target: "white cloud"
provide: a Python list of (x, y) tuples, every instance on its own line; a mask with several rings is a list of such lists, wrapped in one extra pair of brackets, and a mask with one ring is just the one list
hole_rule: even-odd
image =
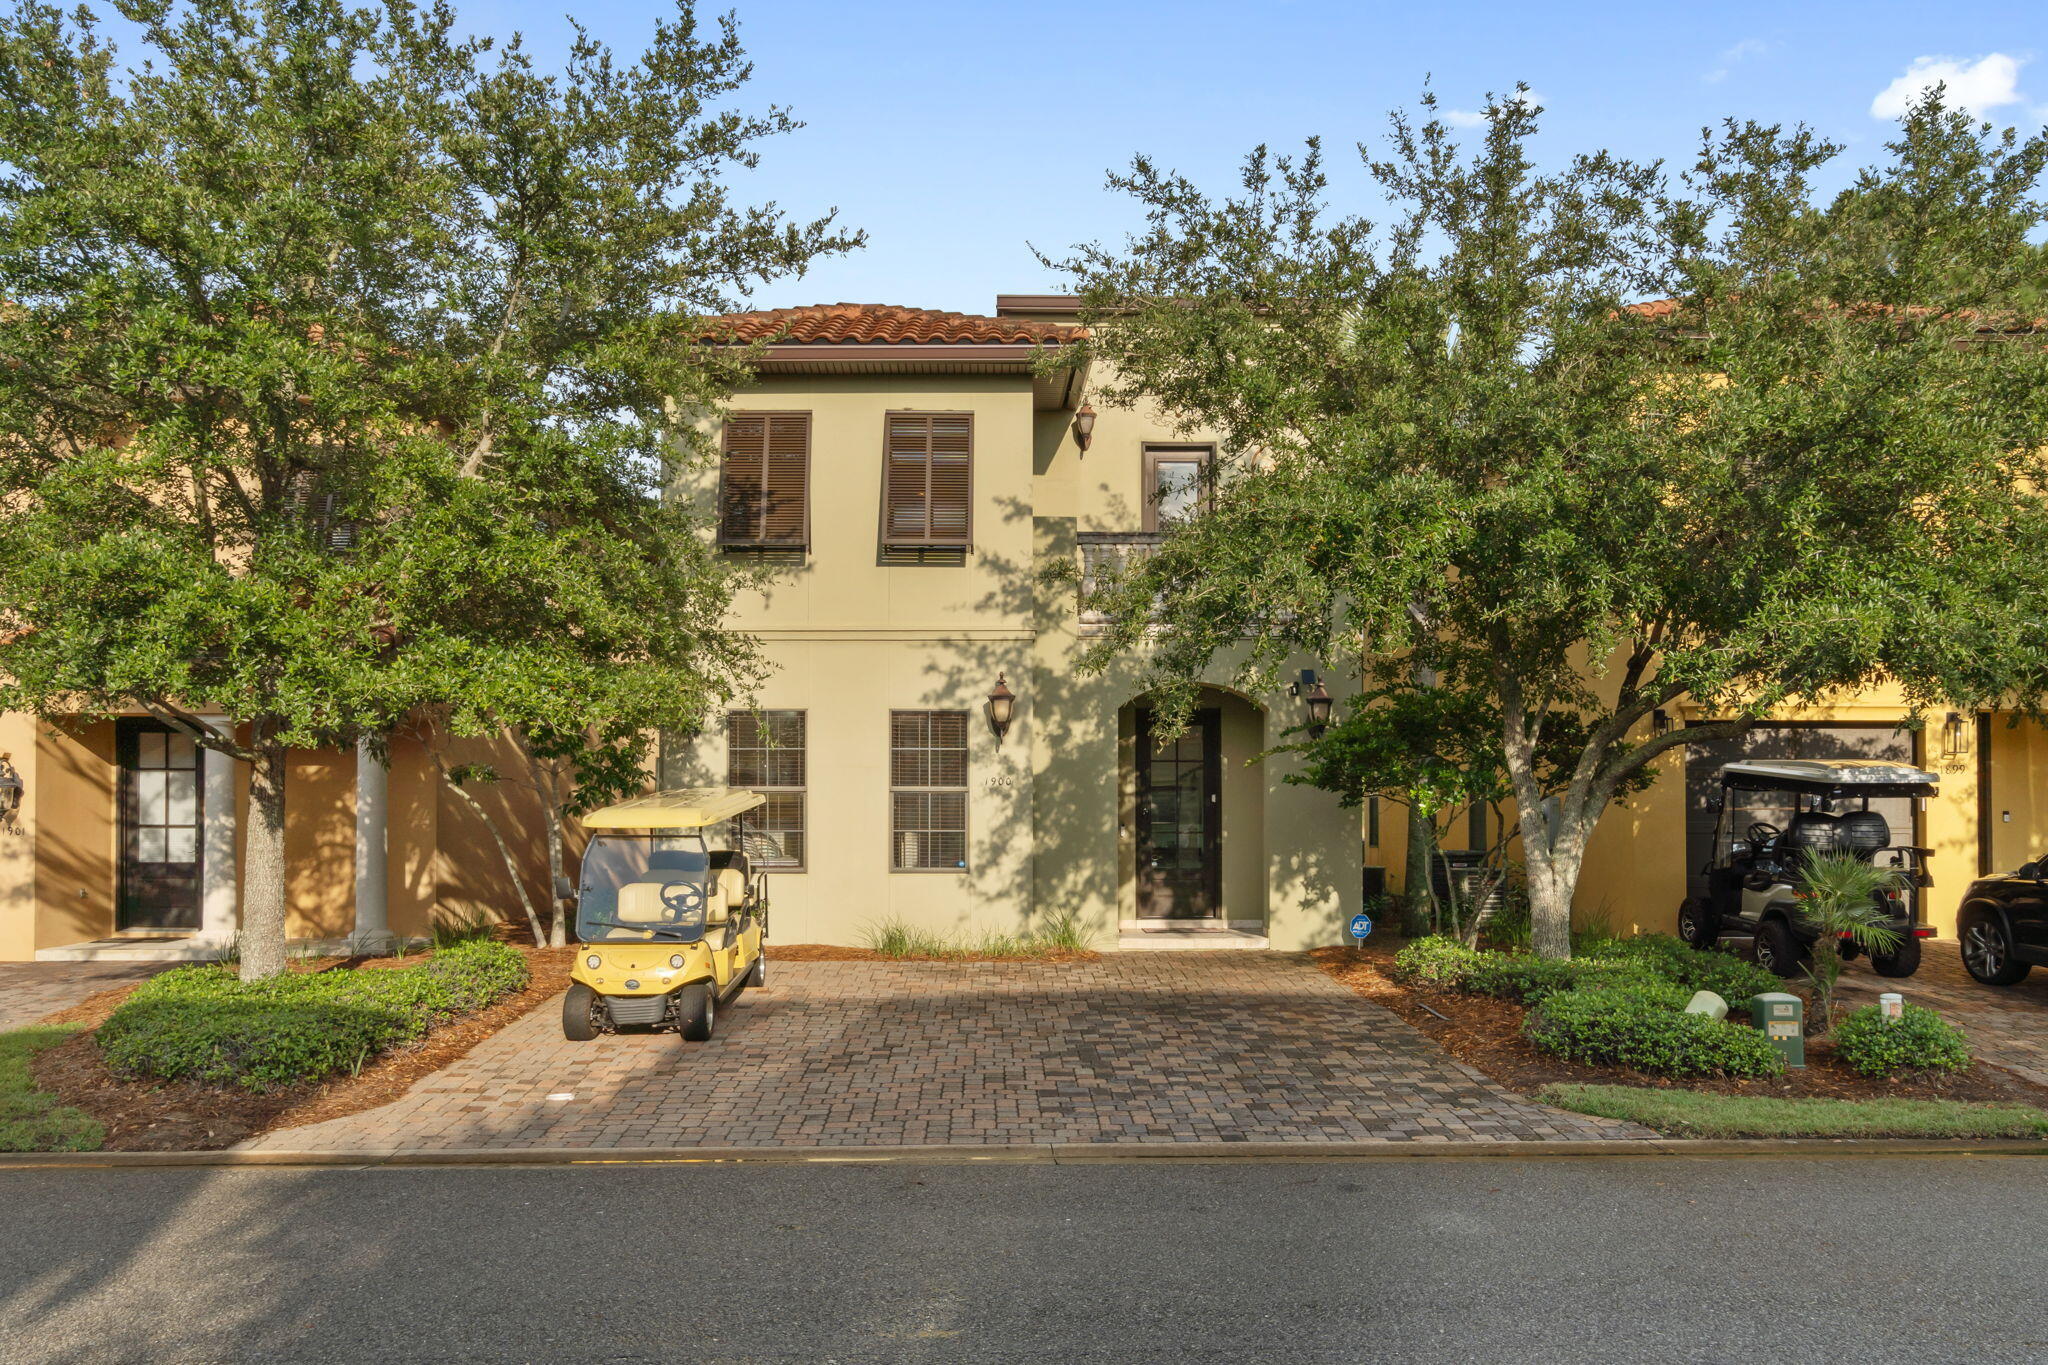
[(1944, 85), (1947, 104), (1981, 115), (2000, 107), (2024, 102), (2026, 98), (2017, 88), (2018, 72), (2026, 59), (1995, 52), (1972, 60), (1943, 56), (1922, 56), (1915, 58), (1905, 73), (1891, 82), (1873, 100), (1869, 110), (1873, 117), (1887, 120), (1901, 117), (1920, 94), (1938, 83)]
[[(1441, 118), (1451, 126), (1466, 128), (1480, 127), (1486, 123), (1485, 112), (1456, 109), (1445, 109), (1441, 111)], [(1544, 106), (1546, 102), (1538, 91), (1531, 90), (1509, 99), (1534, 107)]]
[(1718, 83), (1726, 79), (1734, 65), (1744, 61), (1766, 55), (1771, 51), (1771, 45), (1762, 39), (1745, 38), (1722, 52), (1718, 59), (1718, 65), (1706, 73), (1702, 78), (1706, 83)]

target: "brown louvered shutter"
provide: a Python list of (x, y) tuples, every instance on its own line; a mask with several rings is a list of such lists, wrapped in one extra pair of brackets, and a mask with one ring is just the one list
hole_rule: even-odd
[(890, 413), (886, 423), (883, 527), (884, 548), (968, 548), (971, 542), (972, 415), (968, 413)]
[(804, 548), (808, 542), (808, 471), (810, 452), (810, 413), (731, 413), (726, 421), (720, 492), (720, 544), (747, 547)]

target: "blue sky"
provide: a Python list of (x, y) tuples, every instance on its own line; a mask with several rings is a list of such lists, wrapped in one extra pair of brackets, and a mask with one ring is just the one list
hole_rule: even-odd
[[(1988, 117), (2030, 130), (2048, 120), (2048, 4), (2031, 3), (1725, 3), (1720, 5), (1467, 3), (1346, 4), (1315, 0), (1228, 4), (1045, 0), (1032, 4), (734, 0), (756, 69), (752, 99), (788, 104), (809, 126), (771, 144), (743, 191), (806, 212), (830, 206), (871, 235), (868, 249), (760, 292), (759, 307), (846, 300), (988, 312), (995, 294), (1059, 289), (1028, 249), (1121, 235), (1134, 221), (1127, 204), (1102, 189), (1103, 172), (1141, 150), (1222, 190), (1243, 153), (1262, 140), (1283, 148), (1319, 132), (1336, 152), (1332, 187), (1340, 204), (1366, 212), (1374, 206), (1349, 147), (1380, 135), (1388, 108), (1412, 101), (1427, 75), (1448, 108), (1478, 110), (1485, 94), (1526, 80), (1546, 105), (1541, 155), (1604, 147), (1634, 158), (1687, 158), (1703, 123), (1728, 115), (1809, 124), (1850, 147), (1845, 164), (1878, 154), (1888, 126), (1872, 109), (1939, 70)], [(559, 0), (457, 3), (465, 21), (482, 31), (524, 30), (542, 51), (557, 50), (567, 30)], [(636, 50), (665, 4), (625, 0), (580, 15), (593, 32), (623, 51)]]

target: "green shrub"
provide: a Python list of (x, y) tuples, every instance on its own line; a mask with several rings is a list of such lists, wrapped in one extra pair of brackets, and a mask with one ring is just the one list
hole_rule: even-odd
[(1453, 939), (1440, 936), (1430, 936), (1410, 942), (1397, 952), (1392, 970), (1395, 979), (1407, 984), (1436, 986), (1451, 989), (1464, 989), (1468, 975), (1488, 957), (1498, 955), (1481, 953)]
[(1960, 1072), (1970, 1067), (1972, 1057), (1965, 1033), (1933, 1011), (1906, 1003), (1901, 1019), (1887, 1022), (1877, 1004), (1851, 1011), (1837, 1026), (1833, 1035), (1837, 1053), (1853, 1070), (1870, 1077), (1887, 1077), (1907, 1072), (1933, 1071)]
[(261, 1091), (358, 1070), (381, 1051), (422, 1037), (436, 1024), (477, 1010), (524, 987), (529, 976), (523, 955), (509, 945), (472, 939), (441, 950), (416, 967), (291, 973), (247, 984), (219, 965), (181, 967), (158, 975), (137, 989), (99, 1028), (97, 1038), (109, 1067), (118, 1074), (236, 1085)]
[(1656, 977), (1643, 967), (1631, 962), (1597, 958), (1547, 959), (1524, 954), (1488, 953), (1465, 974), (1462, 988), (1470, 992), (1532, 1004), (1554, 994), (1571, 990), (1656, 984)]
[(1563, 991), (1542, 998), (1525, 1021), (1525, 1033), (1536, 1045), (1556, 1055), (1588, 1064), (1634, 1068), (1648, 1073), (1678, 1076), (1713, 1075), (1760, 1077), (1781, 1074), (1784, 1062), (1762, 1033), (1750, 1028), (1683, 1011), (1690, 992), (1680, 985), (1658, 983)]
[(1784, 983), (1767, 970), (1722, 951), (1699, 951), (1672, 935), (1645, 935), (1601, 944), (1592, 951), (1601, 959), (1636, 963), (1663, 979), (1691, 991), (1710, 990), (1728, 1002), (1731, 1015), (1747, 1012), (1750, 999), (1758, 994), (1784, 990)]

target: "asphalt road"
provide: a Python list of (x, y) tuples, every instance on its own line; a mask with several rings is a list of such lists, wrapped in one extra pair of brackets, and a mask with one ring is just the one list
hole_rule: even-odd
[(2038, 1159), (1981, 1157), (1910, 1160), (1781, 1158), (1124, 1165), (0, 1171), (0, 1361), (1011, 1361), (2037, 1361), (2048, 1357), (2047, 1165)]

